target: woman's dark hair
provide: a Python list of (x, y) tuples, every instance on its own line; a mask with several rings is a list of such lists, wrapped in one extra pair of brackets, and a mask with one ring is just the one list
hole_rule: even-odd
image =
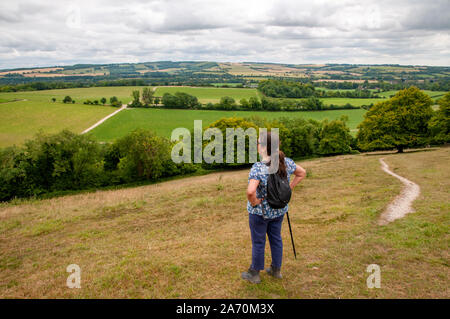
[[(272, 136), (272, 132), (261, 132), (260, 137), (260, 141), (262, 146), (266, 147), (268, 157), (269, 156), (271, 156), (272, 152), (272, 144), (271, 142)], [(275, 151), (274, 149), (273, 151), (276, 152), (278, 151), (279, 157), (279, 163), (278, 172), (277, 172), (279, 176), (284, 178), (287, 177), (287, 173), (285, 161), (285, 154), (280, 150), (279, 150), (279, 146), (280, 142), (278, 143), (278, 147)], [(273, 136), (278, 138), (278, 142), (279, 140), (278, 135), (274, 133)], [(269, 160), (269, 164), (270, 166), (270, 162)]]

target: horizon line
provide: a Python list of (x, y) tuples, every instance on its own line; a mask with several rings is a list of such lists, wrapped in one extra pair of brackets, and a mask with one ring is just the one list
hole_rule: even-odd
[(226, 63), (240, 63), (263, 64), (270, 64), (287, 65), (304, 66), (327, 65), (325, 66), (338, 65), (344, 65), (367, 66), (390, 66), (413, 67), (439, 67), (450, 68), (450, 66), (440, 65), (413, 64), (381, 63), (368, 64), (366, 63), (299, 63), (270, 62), (254, 61), (240, 61), (238, 62), (228, 61), (200, 60), (154, 60), (156, 61), (133, 62), (123, 62), (89, 63), (58, 64), (50, 65), (45, 65), (35, 66), (25, 67), (27, 66), (20, 67), (0, 69), (0, 71), (10, 71), (24, 69), (51, 68), (49, 67), (62, 67), (80, 65), (99, 65), (97, 66), (120, 64), (142, 64), (147, 63), (170, 62), (188, 62), (199, 63), (203, 62)]

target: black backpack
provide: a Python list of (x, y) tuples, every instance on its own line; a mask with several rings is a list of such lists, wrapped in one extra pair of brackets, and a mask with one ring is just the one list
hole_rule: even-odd
[(276, 209), (284, 208), (290, 200), (292, 192), (290, 187), (289, 182), (287, 177), (281, 177), (278, 173), (269, 174), (267, 185), (267, 201), (270, 207)]

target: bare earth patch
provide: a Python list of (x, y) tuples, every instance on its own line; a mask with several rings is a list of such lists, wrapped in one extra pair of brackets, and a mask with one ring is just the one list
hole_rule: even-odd
[(413, 212), (412, 203), (420, 194), (420, 187), (413, 182), (389, 170), (389, 166), (384, 162), (383, 158), (380, 158), (379, 160), (382, 166), (382, 170), (400, 180), (405, 186), (400, 194), (388, 205), (386, 209), (380, 217), (380, 219), (378, 222), (379, 225), (385, 225), (395, 220), (403, 217), (407, 214)]

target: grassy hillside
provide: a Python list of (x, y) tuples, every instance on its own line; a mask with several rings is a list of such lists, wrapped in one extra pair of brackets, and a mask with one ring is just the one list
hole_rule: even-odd
[[(283, 226), (284, 249), (283, 280), (277, 280), (262, 274), (263, 284), (252, 285), (240, 279), (240, 272), (250, 266), (251, 248), (245, 198), (248, 170), (218, 173), (135, 188), (89, 193), (37, 201), (27, 200), (0, 205), (0, 297), (63, 298), (85, 297), (90, 298), (221, 298), (351, 298), (449, 298), (448, 287), (449, 207), (450, 176), (447, 163), (450, 159), (450, 147), (400, 154), (339, 156), (300, 162), (309, 175), (294, 191), (290, 212), (298, 255), (297, 261), (293, 257), (287, 225)], [(395, 172), (421, 185), (422, 193), (413, 205), (417, 212), (383, 227), (377, 225), (377, 219), (384, 208), (401, 190), (401, 182), (381, 171), (378, 159), (382, 156)], [(381, 289), (368, 289), (366, 266), (375, 263), (381, 267)], [(81, 268), (81, 289), (68, 289), (66, 266), (77, 263)], [(270, 254), (267, 249), (266, 262), (270, 263)]]
[(261, 112), (239, 111), (221, 111), (199, 110), (182, 110), (160, 109), (127, 109), (119, 113), (91, 131), (94, 136), (99, 140), (104, 141), (111, 141), (128, 133), (137, 128), (144, 128), (152, 130), (156, 133), (170, 138), (172, 130), (178, 127), (185, 127), (189, 129), (193, 128), (194, 120), (203, 120), (203, 125), (206, 126), (218, 119), (225, 117), (237, 116), (240, 117), (249, 117), (254, 115), (271, 119), (282, 117), (295, 117), (310, 118), (320, 120), (327, 118), (331, 120), (346, 115), (349, 117), (349, 128), (354, 129), (362, 121), (365, 110), (360, 109), (350, 110), (344, 110), (324, 111), (316, 112), (312, 111), (308, 112)]

